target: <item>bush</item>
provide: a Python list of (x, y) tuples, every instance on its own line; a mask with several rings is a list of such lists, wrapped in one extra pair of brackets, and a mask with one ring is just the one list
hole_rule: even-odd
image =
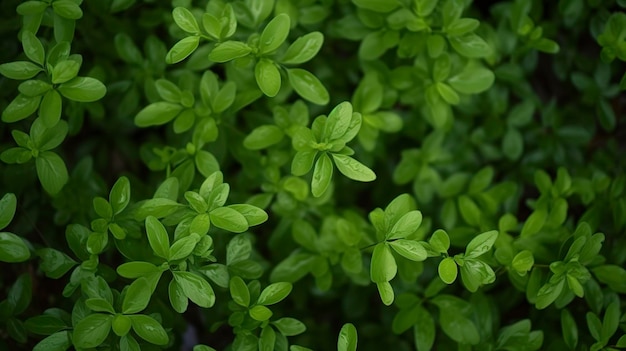
[(7, 297), (0, 302), (0, 350), (36, 350), (335, 350), (364, 350), (626, 350), (626, 269), (625, 94), (626, 0), (501, 1), (491, 4), (466, 0), (142, 0), (42, 0), (1, 2), (0, 129), (0, 261), (4, 261), (0, 289)]

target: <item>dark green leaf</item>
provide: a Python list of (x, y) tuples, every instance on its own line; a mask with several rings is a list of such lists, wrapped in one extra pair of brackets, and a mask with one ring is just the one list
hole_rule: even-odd
[(30, 97), (22, 94), (18, 94), (11, 102), (2, 112), (2, 121), (7, 123), (11, 123), (19, 121), (28, 117), (34, 113), (38, 108), (43, 97), (41, 96)]
[(111, 323), (114, 316), (98, 313), (96, 314), (91, 314), (83, 319), (75, 326), (72, 337), (74, 346), (82, 348), (94, 348), (102, 344), (107, 337), (111, 329)]
[(54, 279), (57, 279), (64, 275), (66, 272), (77, 264), (74, 260), (62, 252), (51, 248), (43, 248), (36, 251), (37, 255), (42, 259), (42, 261), (39, 268), (43, 270), (47, 277)]
[(184, 293), (188, 298), (196, 304), (201, 307), (209, 308), (213, 306), (215, 302), (215, 295), (213, 290), (209, 283), (199, 275), (189, 272), (177, 271), (179, 272), (174, 272), (174, 277)]
[(165, 228), (161, 222), (156, 218), (152, 216), (148, 216), (145, 221), (146, 230), (149, 242), (152, 249), (156, 255), (165, 259), (169, 259), (169, 249), (170, 245), (169, 236)]
[(142, 277), (135, 280), (129, 287), (126, 291), (123, 302), (122, 307), (122, 312), (125, 314), (134, 314), (139, 312), (145, 309), (149, 302), (151, 297), (149, 284), (146, 278)]
[(244, 307), (248, 307), (250, 303), (250, 293), (244, 281), (238, 276), (233, 276), (230, 281), (229, 286), (231, 296), (234, 302)]
[(11, 193), (6, 193), (0, 200), (0, 230), (6, 228), (12, 220), (16, 211), (17, 204), (17, 200), (15, 194)]
[(326, 191), (330, 185), (332, 180), (333, 168), (332, 162), (326, 153), (322, 153), (316, 162), (311, 185), (311, 189), (313, 196), (318, 197), (322, 196)]
[(10, 79), (19, 80), (24, 80), (32, 78), (38, 74), (38, 73), (43, 71), (42, 67), (28, 61), (17, 61), (1, 64), (0, 65), (0, 74)]
[(72, 344), (69, 331), (61, 331), (53, 334), (45, 338), (38, 343), (34, 346), (33, 351), (64, 351), (70, 348)]

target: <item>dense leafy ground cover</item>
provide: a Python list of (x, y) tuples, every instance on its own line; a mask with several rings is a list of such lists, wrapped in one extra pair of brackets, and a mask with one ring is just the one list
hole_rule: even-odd
[(0, 6), (0, 277), (0, 350), (290, 350), (433, 350), (614, 350), (626, 348), (626, 226), (625, 123), (626, 0), (520, 0), (489, 2), (465, 0), (97, 0), (1, 1)]

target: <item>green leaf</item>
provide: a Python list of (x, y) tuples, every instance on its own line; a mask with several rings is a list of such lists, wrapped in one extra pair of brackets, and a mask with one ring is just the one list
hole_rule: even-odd
[(259, 87), (264, 94), (270, 97), (273, 97), (277, 95), (281, 87), (281, 76), (277, 66), (273, 61), (265, 58), (261, 58), (255, 66), (255, 75), (256, 81)]
[(375, 246), (372, 256), (370, 275), (372, 282), (378, 283), (387, 282), (393, 279), (397, 272), (397, 265), (391, 251), (386, 243), (380, 243)]
[(299, 64), (304, 63), (312, 59), (319, 51), (323, 45), (324, 37), (322, 33), (315, 31), (300, 37), (293, 42), (288, 48), (284, 55), (280, 60), (280, 63), (285, 64)]
[(219, 228), (235, 233), (241, 233), (249, 229), (248, 223), (246, 219), (242, 214), (235, 210), (231, 208), (227, 207), (220, 207), (215, 209), (210, 212), (210, 219), (212, 224)]
[(55, 13), (64, 18), (72, 20), (76, 20), (82, 18), (83, 13), (79, 6), (76, 2), (69, 0), (57, 0), (52, 3), (52, 7)]
[(614, 301), (608, 305), (605, 312), (602, 323), (601, 336), (602, 340), (610, 340), (613, 335), (617, 332), (620, 322), (620, 314), (621, 316), (620, 307), (620, 301)]
[(153, 344), (158, 345), (165, 345), (169, 342), (169, 338), (166, 332), (159, 322), (153, 318), (149, 316), (143, 315), (131, 315), (127, 317), (131, 319), (133, 329), (138, 336), (147, 341)]
[(37, 255), (42, 259), (42, 261), (39, 268), (43, 270), (47, 277), (54, 279), (57, 279), (64, 275), (70, 269), (76, 265), (77, 263), (63, 252), (50, 248), (43, 248), (36, 251)]
[(270, 282), (284, 281), (294, 283), (302, 278), (311, 271), (316, 261), (317, 256), (307, 253), (296, 253), (289, 256), (274, 267), (270, 275)]
[(141, 52), (135, 44), (132, 39), (128, 34), (119, 32), (115, 36), (114, 41), (115, 47), (119, 57), (124, 61), (128, 63), (138, 64), (142, 64), (143, 60), (143, 56)]
[(284, 317), (270, 323), (275, 326), (282, 335), (287, 336), (293, 336), (301, 334), (305, 332), (306, 328), (305, 324), (294, 318)]
[(389, 244), (397, 253), (410, 260), (415, 261), (423, 261), (427, 258), (427, 254), (426, 250), (419, 242), (412, 240), (403, 239), (399, 239), (394, 241), (390, 241)]
[(64, 83), (69, 81), (77, 76), (80, 68), (80, 63), (74, 60), (69, 59), (60, 62), (56, 64), (52, 70), (52, 78), (51, 80), (53, 84), (59, 84)]
[(296, 176), (301, 176), (308, 173), (314, 165), (315, 158), (318, 153), (317, 149), (310, 151), (298, 151), (295, 155), (291, 165), (291, 173)]
[(112, 325), (112, 329), (116, 335), (120, 336), (124, 336), (127, 335), (131, 328), (132, 324), (131, 319), (127, 316), (121, 314), (117, 314), (113, 320)]
[(278, 282), (269, 285), (262, 291), (257, 301), (257, 304), (265, 306), (275, 304), (281, 301), (288, 296), (292, 289), (292, 284), (287, 282)]
[(462, 343), (474, 345), (478, 344), (480, 340), (480, 335), (475, 325), (472, 321), (455, 310), (449, 309), (440, 309), (440, 315), (439, 322), (443, 331), (447, 335), (453, 340), (459, 343)]
[(28, 61), (17, 61), (1, 64), (0, 65), (0, 74), (10, 79), (19, 80), (24, 80), (29, 79), (35, 77), (38, 73), (43, 71), (42, 67)]
[(196, 34), (200, 32), (200, 30), (197, 22), (191, 11), (183, 7), (177, 7), (173, 9), (172, 14), (174, 22), (184, 31), (191, 34)]
[(311, 191), (314, 197), (320, 197), (325, 193), (328, 188), (330, 184), (332, 179), (333, 169), (332, 162), (326, 153), (322, 153), (315, 164), (315, 167), (312, 179), (311, 187)]
[(41, 80), (36, 80), (32, 79), (22, 82), (18, 87), (19, 92), (28, 97), (34, 97), (45, 94), (45, 93), (54, 87), (50, 84)]
[(45, 53), (44, 48), (42, 44), (35, 34), (29, 31), (23, 31), (21, 36), (22, 44), (24, 52), (29, 59), (34, 62), (43, 67), (45, 58)]
[(322, 139), (331, 141), (339, 139), (345, 135), (349, 128), (353, 112), (352, 105), (348, 102), (342, 102), (335, 107), (330, 113), (326, 121), (322, 135)]
[(495, 279), (495, 273), (491, 267), (483, 261), (468, 258), (463, 260), (463, 264), (460, 266), (462, 282), (470, 292), (476, 292), (480, 286), (492, 283)]
[(532, 252), (528, 250), (524, 250), (516, 254), (512, 261), (511, 265), (518, 273), (523, 274), (530, 271), (534, 264), (534, 258)]
[(0, 261), (11, 263), (22, 262), (28, 260), (30, 257), (30, 252), (28, 248), (22, 239), (16, 235), (11, 233), (5, 232), (0, 232)]
[(59, 331), (45, 338), (38, 343), (34, 346), (33, 351), (64, 351), (68, 349), (72, 346), (72, 342), (70, 336), (70, 331)]
[(227, 62), (239, 58), (244, 57), (248, 55), (252, 52), (252, 48), (243, 42), (237, 41), (227, 41), (221, 43), (214, 48), (209, 55), (209, 60), (214, 62), (221, 63)]
[(18, 94), (11, 102), (2, 112), (2, 121), (6, 123), (11, 123), (19, 121), (28, 117), (34, 113), (38, 108), (43, 97), (41, 96), (30, 97), (22, 94)]
[(161, 125), (169, 122), (175, 118), (183, 109), (181, 105), (168, 102), (157, 102), (144, 107), (135, 117), (135, 124), (139, 127), (146, 127), (156, 125)]
[(38, 177), (43, 187), (49, 194), (54, 195), (60, 192), (63, 187), (68, 181), (68, 173), (63, 159), (57, 154), (49, 151), (46, 151), (39, 154), (39, 157), (36, 158), (36, 168)]
[(397, 0), (351, 0), (357, 6), (364, 9), (370, 10), (381, 13), (387, 13), (392, 11), (401, 5)]
[(292, 145), (295, 150), (299, 152), (312, 151), (312, 145), (317, 141), (311, 129), (303, 126), (299, 126), (294, 128), (295, 129), (292, 134)]
[(291, 86), (301, 97), (310, 102), (319, 105), (327, 105), (330, 99), (329, 93), (319, 80), (319, 79), (309, 72), (303, 69), (297, 68), (293, 68), (291, 69), (287, 69), (288, 78)]
[(439, 276), (444, 283), (448, 284), (452, 284), (456, 280), (458, 273), (458, 269), (456, 263), (452, 257), (446, 257), (439, 263), (438, 268), (438, 272)]
[(406, 213), (395, 222), (386, 237), (387, 240), (396, 239), (400, 239), (405, 238), (413, 233), (417, 231), (422, 222), (422, 216), (421, 212), (417, 210), (413, 210)]
[(498, 231), (494, 230), (482, 233), (473, 238), (468, 244), (466, 248), (465, 255), (466, 258), (475, 258), (480, 256), (490, 250), (493, 246), (495, 242), (498, 237)]
[(461, 55), (468, 58), (478, 58), (485, 57), (491, 55), (492, 51), (491, 47), (482, 38), (475, 34), (471, 33), (463, 36), (453, 37), (448, 37), (449, 42), (454, 49), (456, 51)]
[(357, 331), (354, 325), (350, 323), (345, 323), (342, 327), (340, 331), (338, 339), (337, 346), (338, 351), (356, 351), (357, 349), (358, 338)]
[(382, 301), (385, 306), (389, 306), (393, 303), (394, 299), (395, 298), (393, 289), (390, 283), (388, 282), (378, 282), (380, 283), (376, 283), (377, 288)]
[(188, 306), (188, 298), (180, 286), (177, 282), (176, 279), (172, 279), (168, 286), (168, 293), (170, 302), (175, 311), (179, 313), (183, 313), (187, 310)]
[(244, 281), (238, 276), (235, 276), (230, 279), (229, 288), (231, 296), (234, 302), (244, 307), (248, 307), (250, 303), (250, 293)]
[(252, 132), (243, 140), (243, 144), (247, 149), (254, 150), (260, 150), (276, 144), (280, 142), (283, 139), (284, 135), (283, 131), (275, 125), (262, 125), (252, 130)]
[(68, 327), (66, 323), (57, 316), (44, 312), (44, 314), (29, 318), (25, 322), (25, 326), (29, 332), (40, 335), (50, 335)]
[(128, 178), (122, 175), (115, 183), (112, 188), (110, 192), (109, 199), (114, 215), (121, 213), (127, 206), (130, 201), (130, 183)]
[(572, 350), (575, 349), (578, 342), (578, 329), (575, 321), (568, 309), (563, 308), (561, 312), (561, 328), (564, 341), (568, 348)]
[(85, 305), (90, 309), (95, 312), (107, 312), (112, 314), (116, 313), (115, 312), (112, 306), (106, 299), (100, 298), (90, 298), (85, 301)]
[(522, 134), (517, 129), (513, 128), (508, 128), (503, 138), (502, 143), (502, 150), (505, 156), (511, 160), (516, 160), (520, 158), (523, 152), (524, 146), (524, 142)]
[(32, 293), (32, 282), (31, 277), (27, 274), (21, 274), (16, 280), (10, 288), (8, 292), (6, 301), (10, 308), (12, 315), (16, 316), (24, 312), (29, 305), (31, 301)]
[(468, 18), (459, 18), (448, 24), (443, 30), (450, 36), (460, 36), (468, 33), (476, 29), (480, 24), (479, 20)]
[(536, 301), (535, 302), (536, 308), (540, 310), (545, 308), (555, 301), (561, 293), (564, 287), (565, 279), (561, 279), (556, 282), (549, 282), (542, 286), (537, 293)]
[(53, 149), (59, 146), (65, 138), (68, 132), (68, 125), (65, 121), (61, 121), (55, 125), (50, 127), (46, 126), (45, 122), (41, 118), (37, 118), (31, 126), (30, 135), (36, 149), (40, 151), (45, 151)]
[(89, 77), (77, 77), (58, 86), (58, 90), (63, 96), (71, 100), (79, 102), (91, 102), (99, 100), (106, 95), (106, 87), (97, 79)]
[(201, 234), (194, 231), (189, 235), (183, 238), (179, 239), (171, 246), (170, 250), (170, 254), (169, 261), (175, 261), (187, 258), (193, 251), (196, 245), (200, 239), (200, 235), (204, 235), (207, 233)]
[(235, 210), (240, 213), (244, 216), (249, 226), (253, 226), (261, 224), (267, 221), (269, 215), (265, 211), (258, 207), (252, 205), (246, 204), (235, 204), (233, 205), (229, 205), (228, 207)]
[(46, 126), (51, 127), (57, 124), (61, 118), (62, 106), (62, 99), (59, 93), (55, 90), (49, 90), (44, 96), (41, 102), (39, 110), (39, 115), (42, 120)]
[(182, 39), (175, 43), (173, 47), (168, 51), (166, 55), (165, 60), (167, 64), (174, 64), (182, 61), (190, 55), (199, 47), (200, 36), (189, 36)]
[(431, 314), (427, 310), (420, 306), (418, 306), (416, 310), (416, 314), (415, 318), (417, 322), (415, 324), (413, 329), (413, 333), (415, 341), (415, 344), (417, 351), (427, 351), (431, 350), (434, 344), (436, 331), (435, 326), (435, 322)]
[(12, 220), (16, 211), (17, 205), (17, 200), (15, 194), (11, 193), (6, 193), (0, 200), (0, 230), (6, 228)]
[(349, 178), (357, 181), (368, 182), (372, 181), (376, 179), (376, 174), (369, 168), (358, 161), (346, 155), (338, 154), (333, 153), (332, 156), (339, 171), (344, 175)]
[(259, 347), (259, 351), (271, 351), (275, 350), (276, 338), (276, 334), (273, 328), (269, 326), (264, 326), (266, 327), (262, 327), (258, 345)]
[(457, 91), (464, 94), (477, 94), (487, 90), (494, 84), (495, 76), (491, 70), (475, 64), (468, 64), (461, 73), (450, 78), (447, 82), (449, 85)]
[(434, 250), (440, 253), (446, 253), (450, 246), (450, 240), (448, 235), (443, 229), (437, 229), (433, 234), (429, 241), (429, 243)]
[(259, 54), (268, 54), (279, 48), (285, 41), (289, 33), (291, 23), (289, 15), (281, 13), (270, 21), (261, 34), (259, 41)]
[(273, 315), (272, 311), (268, 308), (262, 305), (257, 305), (249, 309), (249, 315), (255, 320), (263, 322), (264, 321), (268, 320)]
[(529, 237), (535, 234), (540, 231), (543, 227), (546, 221), (547, 217), (547, 213), (546, 209), (542, 207), (535, 210), (533, 212), (526, 220), (520, 234), (523, 237)]
[(122, 305), (122, 312), (125, 314), (134, 314), (139, 312), (145, 309), (149, 302), (151, 297), (149, 284), (146, 278), (142, 277), (135, 280), (129, 287), (126, 291)]
[(215, 293), (209, 283), (200, 276), (190, 272), (174, 271), (173, 273), (177, 283), (178, 283), (182, 290), (189, 299), (200, 307), (209, 308), (213, 306), (215, 302)]
[(135, 262), (128, 262), (118, 266), (116, 270), (119, 275), (125, 278), (134, 279), (153, 273), (158, 271), (158, 267), (153, 264), (148, 262), (141, 262), (137, 261)]
[(614, 290), (615, 292), (622, 293), (626, 293), (626, 269), (617, 265), (609, 264), (605, 264), (593, 268), (591, 270), (598, 280), (603, 283), (608, 285), (610, 289)]
[(113, 317), (114, 316), (110, 315), (97, 313), (89, 315), (78, 322), (74, 329), (72, 337), (74, 346), (78, 348), (94, 348), (102, 344), (107, 337), (111, 329), (111, 325)]
[(148, 239), (151, 247), (155, 255), (156, 255), (167, 260), (169, 257), (169, 251), (170, 245), (169, 236), (164, 226), (158, 219), (153, 216), (148, 216), (145, 221), (145, 225)]

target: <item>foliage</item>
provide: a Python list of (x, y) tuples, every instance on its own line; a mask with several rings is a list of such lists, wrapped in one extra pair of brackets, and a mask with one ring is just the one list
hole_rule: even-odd
[(277, 350), (281, 351), (336, 350), (613, 350), (626, 349), (626, 183), (624, 145), (626, 72), (626, 0), (497, 1), (492, 3), (463, 0), (101, 0), (11, 0), (0, 3), (0, 112), (0, 259), (3, 263), (0, 302), (0, 350)]

